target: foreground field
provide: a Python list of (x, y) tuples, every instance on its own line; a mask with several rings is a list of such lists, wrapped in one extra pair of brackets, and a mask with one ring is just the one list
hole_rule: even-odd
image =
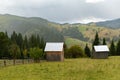
[(28, 64), (12, 66), (4, 67), (0, 67), (0, 80), (119, 80), (120, 78), (120, 57), (111, 57), (108, 59), (98, 59), (100, 60), (84, 58), (74, 59), (67, 59), (63, 62), (44, 62), (33, 64)]

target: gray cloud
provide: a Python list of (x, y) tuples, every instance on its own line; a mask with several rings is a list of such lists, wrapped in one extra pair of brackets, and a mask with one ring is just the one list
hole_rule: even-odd
[[(120, 4), (120, 0), (105, 0), (99, 1), (93, 4), (93, 3), (86, 2), (86, 0), (3, 0), (0, 3), (1, 7), (0, 8), (0, 14), (4, 14), (7, 13), (17, 15), (31, 17), (35, 16), (37, 17), (41, 17), (47, 19), (51, 21), (58, 22), (70, 22), (74, 21), (83, 20), (87, 18), (91, 19), (89, 18), (91, 17), (96, 18), (97, 21), (97, 18), (102, 19), (111, 19), (120, 18), (120, 10), (119, 12)], [(91, 0), (93, 1), (95, 0)]]

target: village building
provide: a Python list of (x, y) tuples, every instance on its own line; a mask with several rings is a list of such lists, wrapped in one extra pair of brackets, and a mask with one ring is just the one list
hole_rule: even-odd
[(46, 57), (47, 61), (64, 61), (64, 51), (63, 47), (64, 43), (62, 42), (57, 42), (55, 43), (51, 42), (47, 42), (45, 48), (45, 50), (44, 50), (46, 54)]
[(93, 58), (98, 59), (104, 59), (108, 58), (109, 50), (108, 46), (106, 45), (96, 45), (98, 46), (94, 46), (93, 52), (93, 56), (92, 54)]

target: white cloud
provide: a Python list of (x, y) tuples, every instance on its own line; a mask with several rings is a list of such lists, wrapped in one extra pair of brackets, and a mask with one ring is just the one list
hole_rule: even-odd
[[(120, 9), (119, 11), (120, 5), (120, 0), (1, 0), (0, 3), (0, 14), (11, 14), (20, 16), (31, 17), (36, 16), (34, 17), (39, 17), (44, 18), (51, 21), (64, 23), (66, 22), (73, 23), (77, 22), (81, 23), (85, 23), (101, 21), (105, 19), (111, 19), (120, 18)], [(90, 16), (94, 16), (95, 17), (90, 17)]]
[(86, 0), (86, 3), (95, 3), (104, 2), (106, 0)]
[(105, 19), (92, 17), (87, 17), (89, 18), (82, 19), (78, 21), (77, 22), (77, 23), (81, 23), (86, 24), (92, 22), (96, 22), (105, 21)]
[[(85, 17), (87, 18), (80, 19), (76, 19), (68, 21), (65, 22), (67, 23), (71, 23), (69, 24), (78, 23), (87, 24), (93, 22), (99, 22), (109, 20), (107, 19), (98, 18), (92, 17)], [(59, 22), (61, 23), (65, 23), (64, 20), (63, 22)]]

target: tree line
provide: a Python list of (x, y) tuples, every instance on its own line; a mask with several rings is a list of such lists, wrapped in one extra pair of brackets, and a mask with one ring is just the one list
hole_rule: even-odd
[[(29, 36), (29, 37), (25, 35), (26, 36), (22, 36), (22, 34), (20, 33), (16, 33), (14, 30), (12, 34), (10, 35), (12, 36), (8, 36), (7, 32), (3, 33), (5, 32), (0, 32), (0, 59), (6, 58), (10, 59), (14, 59), (14, 61), (15, 63), (15, 59), (26, 59), (31, 58), (35, 60), (36, 61), (40, 59), (45, 59), (45, 55), (44, 50), (46, 42), (45, 42), (43, 38), (38, 35), (33, 35)], [(87, 57), (91, 57), (92, 53), (92, 52), (88, 45), (86, 43), (86, 45), (84, 49), (79, 45), (75, 45), (69, 48), (68, 49), (66, 44), (64, 44), (64, 48), (65, 56), (66, 58), (70, 58)], [(114, 41), (113, 39), (110, 45), (110, 51), (109, 55), (111, 56), (120, 55), (120, 39), (116, 45), (115, 46)], [(106, 40), (107, 39), (103, 38), (103, 42), (101, 44), (98, 33), (96, 31), (96, 34), (92, 45), (92, 49), (94, 45), (98, 45), (102, 44), (103, 45), (107, 45)]]
[[(109, 54), (109, 56), (119, 56), (120, 54), (120, 40), (118, 40), (118, 41), (115, 46), (114, 40), (115, 39), (113, 39), (110, 44), (109, 51), (110, 49)], [(93, 43), (93, 45), (100, 45), (100, 42), (98, 33), (96, 31), (95, 39)], [(101, 44), (106, 45), (107, 45), (105, 38), (103, 38), (103, 43)]]
[(120, 56), (120, 39), (116, 44), (115, 46), (114, 41), (114, 40), (111, 41), (110, 50), (110, 55), (113, 56)]
[(35, 59), (37, 54), (33, 54), (33, 51), (40, 51), (38, 54), (42, 53), (41, 54), (41, 58), (44, 58), (44, 54), (43, 51), (44, 53), (45, 44), (46, 44), (43, 38), (38, 35), (32, 35), (29, 37), (25, 35), (26, 36), (22, 36), (22, 34), (20, 33), (16, 33), (14, 30), (10, 37), (8, 36), (7, 32), (0, 32), (0, 59), (6, 58), (11, 59), (21, 59), (30, 58), (30, 57)]
[[(92, 44), (92, 49), (89, 49), (91, 48), (87, 45), (89, 44), (86, 44), (85, 48), (83, 48), (79, 45), (75, 45), (70, 47), (71, 48), (67, 48), (66, 43), (64, 47), (65, 57), (68, 58), (72, 58), (85, 57), (92, 57), (92, 54), (93, 46), (98, 45), (107, 45), (106, 39), (104, 37), (102, 41), (99, 41), (102, 39), (100, 39), (97, 31), (96, 34)], [(110, 44), (109, 51), (110, 49), (109, 54), (109, 56), (115, 56), (120, 55), (120, 39), (116, 44), (115, 46), (114, 41), (113, 39)]]
[[(120, 39), (118, 42), (117, 41), (115, 46), (114, 40), (113, 38), (110, 44), (109, 51), (110, 49), (109, 54), (109, 56), (119, 56), (120, 54)], [(92, 47), (95, 45), (100, 45), (101, 44), (100, 41), (99, 37), (98, 32), (96, 32), (95, 39), (93, 42), (93, 46)], [(106, 40), (104, 37), (103, 40), (102, 45), (107, 45)]]

